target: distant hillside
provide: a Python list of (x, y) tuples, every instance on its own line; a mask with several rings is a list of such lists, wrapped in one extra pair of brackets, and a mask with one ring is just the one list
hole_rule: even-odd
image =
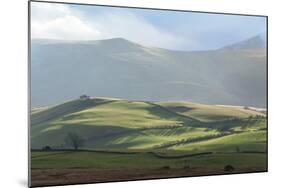
[[(42, 109), (33, 109), (31, 116), (31, 147), (34, 149), (40, 149), (46, 146), (56, 149), (62, 149), (69, 148), (65, 143), (66, 134), (75, 132), (85, 140), (83, 148), (94, 149), (117, 149), (121, 150), (134, 149), (145, 149), (173, 147), (179, 145), (175, 143), (185, 143), (190, 140), (193, 142), (198, 141), (217, 138), (233, 134), (252, 132), (253, 135), (257, 135), (253, 131), (263, 131), (266, 125), (263, 114), (251, 110), (226, 107), (222, 107), (185, 102), (172, 102), (156, 103), (144, 101), (133, 101), (117, 99), (97, 98), (93, 98), (85, 100), (78, 99), (66, 102), (55, 106)], [(255, 118), (258, 114), (259, 118)]]
[(233, 44), (222, 48), (225, 49), (264, 49), (266, 46), (265, 36), (261, 35), (256, 35), (258, 36), (255, 36), (244, 41), (236, 43)]
[(170, 101), (185, 100), (196, 102), (211, 104), (240, 105), (245, 106), (266, 107), (266, 52), (264, 48), (258, 48), (254, 47), (258, 42), (254, 39), (242, 42), (238, 45), (217, 50), (208, 51), (186, 52), (147, 47), (137, 44), (121, 38), (96, 41), (70, 41), (48, 40), (41, 39), (32, 41), (31, 58), (31, 101), (33, 107), (54, 105), (63, 101), (69, 100), (85, 93), (92, 96), (100, 96), (124, 98), (132, 100), (163, 101)]

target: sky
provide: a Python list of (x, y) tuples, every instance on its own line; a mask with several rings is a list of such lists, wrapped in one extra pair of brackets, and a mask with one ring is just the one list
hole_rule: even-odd
[(123, 37), (122, 38), (147, 46), (186, 51), (197, 50), (206, 50), (215, 49), (241, 41), (259, 35), (265, 38), (266, 26), (266, 18), (262, 17), (203, 13), (175, 11), (169, 11), (145, 9), (122, 8), (82, 5), (77, 5), (37, 2), (31, 2), (31, 39), (37, 38), (67, 40), (98, 40)]

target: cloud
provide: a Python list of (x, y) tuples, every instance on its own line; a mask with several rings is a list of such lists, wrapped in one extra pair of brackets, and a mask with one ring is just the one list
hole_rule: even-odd
[(71, 11), (71, 9), (64, 5), (55, 4), (37, 3), (32, 4), (31, 21), (31, 38), (49, 38), (54, 39), (77, 40), (85, 40), (98, 38), (101, 35), (99, 31), (92, 27), (91, 27)]
[(31, 38), (38, 38), (62, 39), (67, 40), (94, 40), (121, 37), (145, 45), (173, 49), (179, 49), (183, 42), (183, 39), (168, 32), (162, 30), (156, 26), (150, 23), (142, 17), (125, 10), (112, 12), (100, 12), (99, 14), (91, 15), (69, 6), (68, 5), (40, 3), (32, 3), (31, 16)]
[(124, 11), (121, 13), (107, 13), (96, 17), (95, 20), (99, 20), (100, 22), (105, 24), (96, 25), (96, 26), (106, 39), (107, 38), (122, 37), (133, 41), (142, 44), (149, 46), (155, 46), (165, 48), (175, 48), (180, 45), (184, 41), (179, 37), (175, 36), (172, 34), (164, 31), (158, 28), (147, 21), (141, 17), (136, 15), (129, 12)]

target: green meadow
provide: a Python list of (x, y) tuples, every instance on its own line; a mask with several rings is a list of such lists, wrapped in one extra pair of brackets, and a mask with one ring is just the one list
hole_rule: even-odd
[(266, 165), (266, 157), (264, 154), (242, 153), (232, 154), (234, 153), (214, 154), (204, 155), (200, 156), (175, 158), (171, 157), (160, 157), (156, 154), (148, 152), (128, 153), (116, 153), (92, 151), (62, 151), (58, 152), (32, 152), (32, 169), (70, 169), (81, 168), (85, 169), (89, 168), (102, 169), (138, 169), (142, 168), (149, 169), (160, 169), (167, 166), (172, 169), (181, 169), (187, 166), (190, 168), (202, 167), (219, 169), (223, 170), (225, 165), (230, 164), (234, 166), (237, 170), (250, 169), (263, 169)]
[[(31, 166), (32, 170), (45, 169), (162, 169), (181, 169), (185, 168), (218, 170), (219, 174), (228, 165), (233, 167), (232, 172), (267, 171), (267, 118), (265, 114), (245, 107), (224, 106), (200, 104), (183, 101), (173, 102), (159, 102), (137, 101), (109, 98), (90, 98), (88, 99), (77, 99), (53, 106), (33, 109), (31, 116)], [(70, 133), (83, 141), (75, 148), (73, 144), (66, 143), (66, 138)]]

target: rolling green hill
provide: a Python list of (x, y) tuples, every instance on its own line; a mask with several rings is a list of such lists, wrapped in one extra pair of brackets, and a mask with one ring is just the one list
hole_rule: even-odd
[(136, 101), (108, 98), (91, 98), (84, 100), (78, 99), (70, 101), (51, 107), (33, 109), (31, 116), (31, 145), (32, 149), (40, 149), (46, 146), (56, 149), (68, 149), (71, 147), (65, 143), (65, 138), (68, 133), (75, 133), (82, 137), (85, 142), (82, 148), (87, 149), (110, 150), (131, 150), (146, 151), (150, 150), (185, 151), (220, 151), (223, 149), (230, 151), (236, 150), (237, 146), (246, 151), (265, 151), (265, 139), (266, 119), (263, 114), (252, 110), (234, 107), (225, 107), (213, 105), (208, 105), (186, 102), (158, 102)]
[[(100, 182), (116, 180), (122, 180), (142, 178), (155, 178), (221, 174), (251, 172), (262, 172), (267, 170), (267, 134), (266, 130), (267, 120), (265, 115), (252, 108), (198, 104), (184, 101), (172, 102), (159, 102), (137, 101), (109, 98), (90, 98), (86, 99), (77, 99), (53, 106), (32, 109), (31, 120), (31, 171), (33, 178), (33, 185), (47, 185), (65, 182)], [(77, 148), (69, 143), (69, 135), (75, 135), (80, 140), (85, 141)]]

